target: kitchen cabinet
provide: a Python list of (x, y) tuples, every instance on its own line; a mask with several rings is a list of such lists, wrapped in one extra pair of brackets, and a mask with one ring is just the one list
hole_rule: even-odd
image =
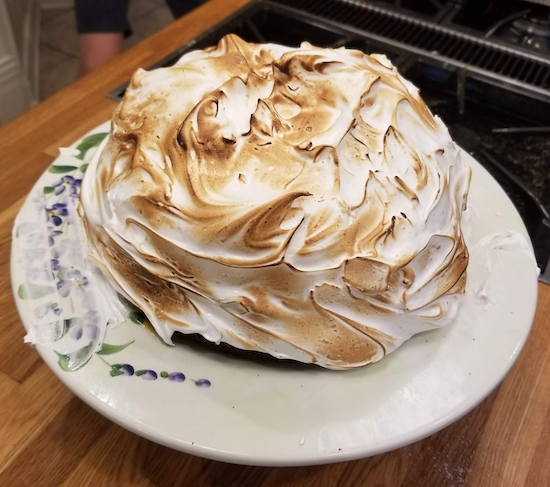
[(4, 123), (13, 118), (37, 103), (38, 97), (39, 52), (40, 18), (39, 6), (37, 0), (0, 0), (0, 124)]

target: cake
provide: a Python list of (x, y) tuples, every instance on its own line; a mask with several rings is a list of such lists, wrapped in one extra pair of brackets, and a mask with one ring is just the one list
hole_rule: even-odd
[(171, 345), (173, 333), (200, 334), (210, 342), (335, 369), (355, 368), (379, 361), (415, 334), (447, 325), (456, 315), (465, 288), (468, 253), (461, 230), (461, 217), (466, 201), (471, 173), (443, 123), (429, 111), (414, 85), (403, 78), (384, 55), (367, 55), (357, 50), (318, 48), (306, 43), (297, 48), (271, 44), (250, 44), (231, 34), (214, 47), (185, 54), (173, 67), (137, 71), (113, 116), (110, 135), (91, 161), (82, 185), (81, 204), (91, 260), (102, 270), (114, 289), (144, 311), (162, 340)]

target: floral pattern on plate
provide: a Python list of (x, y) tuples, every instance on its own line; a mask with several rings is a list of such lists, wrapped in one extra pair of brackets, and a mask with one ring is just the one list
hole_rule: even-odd
[[(101, 313), (96, 303), (103, 299), (98, 285), (94, 285), (96, 271), (86, 260), (82, 227), (77, 213), (82, 179), (91, 158), (108, 133), (96, 132), (86, 136), (72, 149), (62, 149), (60, 157), (51, 165), (38, 186), (33, 189), (30, 198), (34, 207), (33, 220), (25, 219), (16, 222), (13, 238), (18, 242), (16, 261), (24, 270), (24, 281), (17, 284), (16, 299), (33, 308), (33, 317), (25, 341), (49, 346), (57, 356), (59, 368), (67, 372), (73, 372), (82, 368), (95, 356), (106, 365), (111, 377), (136, 377), (150, 381), (161, 379), (176, 383), (184, 382), (187, 378), (183, 372), (137, 368), (127, 363), (112, 363), (104, 357), (120, 353), (133, 344), (135, 340), (121, 344), (112, 344), (105, 341), (113, 317)], [(143, 326), (152, 331), (152, 327), (143, 313), (120, 296), (118, 306), (124, 310), (123, 320), (127, 327), (131, 323)], [(207, 378), (190, 379), (198, 387), (208, 387), (212, 384)]]

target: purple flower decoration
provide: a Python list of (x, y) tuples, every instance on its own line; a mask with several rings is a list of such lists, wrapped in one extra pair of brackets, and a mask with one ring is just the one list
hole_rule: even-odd
[(86, 312), (82, 318), (77, 317), (67, 320), (71, 331), (71, 337), (75, 340), (80, 340), (84, 335), (91, 340), (97, 339), (99, 328), (98, 329), (99, 316), (95, 310), (91, 310)]
[(168, 375), (168, 379), (175, 382), (184, 382), (185, 380), (185, 376), (183, 373), (179, 372), (174, 372), (169, 374)]
[(134, 375), (134, 369), (131, 365), (127, 364), (115, 364), (111, 366), (110, 376), (114, 377), (123, 375), (130, 376)]
[(98, 325), (100, 320), (98, 314), (96, 310), (89, 310), (84, 314), (83, 318), (83, 322), (84, 329), (86, 336), (93, 340), (97, 339), (99, 329)]
[(149, 380), (155, 380), (159, 377), (158, 376), (156, 372), (152, 370), (139, 370), (135, 372), (135, 375), (142, 378), (142, 379)]
[(81, 185), (81, 180), (67, 175), (62, 177), (59, 181), (55, 182), (52, 186), (54, 190), (55, 195), (59, 195), (63, 193), (68, 188), (70, 196), (76, 196), (79, 194)]
[(68, 320), (69, 327), (71, 330), (71, 337), (75, 340), (79, 340), (81, 339), (83, 335), (83, 331), (82, 320), (79, 318), (73, 318)]
[(184, 382), (185, 380), (185, 376), (183, 373), (179, 372), (175, 372), (169, 373), (167, 371), (163, 371), (159, 374), (162, 378), (166, 378), (174, 382)]
[(60, 270), (60, 263), (58, 259), (51, 259), (50, 262), (50, 266), (52, 271), (56, 271)]
[(196, 379), (198, 380), (194, 381), (196, 386), (203, 387), (209, 387), (211, 386), (211, 382), (207, 379), (200, 378), (202, 379)]
[(67, 269), (63, 274), (63, 278), (57, 282), (57, 288), (60, 296), (64, 297), (68, 297), (71, 293), (73, 291), (80, 293), (84, 293), (84, 289), (88, 283), (88, 279), (79, 271), (75, 269)]
[(47, 229), (49, 230), (48, 239), (49, 246), (52, 247), (55, 245), (55, 237), (56, 237), (62, 234), (63, 232), (59, 230), (55, 230), (54, 228), (50, 227)]
[(54, 315), (59, 316), (62, 310), (59, 308), (58, 303), (49, 302), (35, 308), (34, 313), (37, 318), (42, 318), (46, 317), (52, 311)]
[(99, 329), (97, 325), (91, 324), (85, 324), (84, 327), (84, 334), (92, 340), (96, 340), (98, 337), (99, 333)]
[(45, 208), (49, 218), (55, 226), (60, 226), (63, 222), (62, 217), (68, 216), (67, 204), (63, 203), (56, 203), (50, 208)]

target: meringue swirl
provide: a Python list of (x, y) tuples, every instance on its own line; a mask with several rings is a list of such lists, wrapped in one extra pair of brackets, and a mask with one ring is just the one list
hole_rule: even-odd
[(92, 258), (118, 291), (143, 310), (163, 340), (171, 344), (174, 331), (200, 334), (212, 341), (339, 370), (377, 362), (416, 333), (446, 325), (454, 318), (465, 286), (468, 255), (460, 226), (471, 174), (442, 121), (433, 116), (420, 97), (417, 88), (403, 78), (385, 56), (344, 49), (320, 49), (304, 43), (298, 49), (272, 44), (250, 44), (231, 34), (214, 47), (185, 54), (173, 67), (137, 72), (113, 116), (109, 139), (91, 162), (82, 185), (82, 210)]

